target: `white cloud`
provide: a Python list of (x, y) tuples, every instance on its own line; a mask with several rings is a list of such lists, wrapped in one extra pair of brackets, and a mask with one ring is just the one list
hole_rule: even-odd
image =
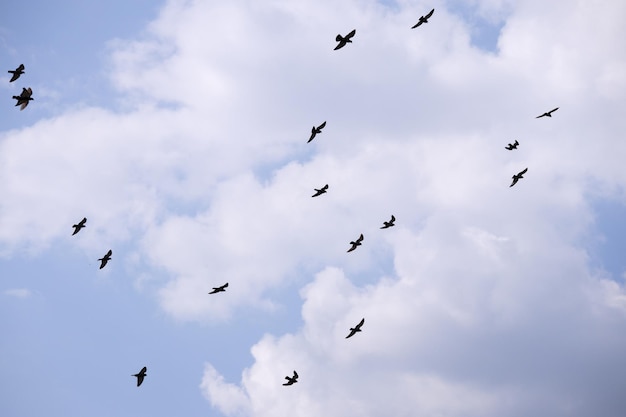
[(15, 289), (10, 289), (4, 290), (4, 294), (12, 297), (19, 298), (26, 298), (31, 297), (32, 293), (29, 289), (25, 288), (17, 288)]
[[(468, 24), (439, 4), (430, 24), (415, 30), (408, 29), (426, 9), (422, 3), (402, 2), (391, 8), (377, 2), (271, 1), (262, 4), (241, 0), (227, 3), (171, 1), (141, 39), (111, 42), (111, 77), (123, 100), (119, 111), (80, 108), (22, 130), (3, 133), (0, 152), (0, 247), (5, 257), (22, 248), (41, 250), (70, 234), (70, 224), (87, 215), (88, 228), (72, 241), (100, 257), (103, 248), (130, 242), (133, 269), (146, 266), (164, 279), (151, 281), (146, 271), (137, 271), (143, 288), (152, 284), (162, 308), (174, 318), (211, 322), (227, 320), (246, 306), (271, 311), (284, 303), (271, 292), (293, 284), (301, 288), (303, 327), (295, 332), (265, 337), (252, 347), (254, 361), (237, 385), (226, 382), (212, 365), (207, 363), (201, 389), (212, 404), (226, 415), (463, 415), (616, 415), (626, 406), (607, 386), (624, 386), (618, 370), (625, 342), (624, 287), (592, 272), (583, 240), (594, 232), (592, 200), (600, 195), (623, 200), (624, 109), (626, 51), (621, 47), (623, 5), (606, 1), (593, 4), (476, 1), (476, 9), (493, 19), (506, 18), (496, 56), (471, 47)], [(358, 28), (353, 44), (333, 52), (335, 35)], [(281, 387), (283, 377), (296, 368), (302, 377), (297, 386)], [(346, 331), (365, 316), (364, 332), (346, 342)], [(322, 134), (307, 145), (311, 125), (328, 122)], [(364, 245), (348, 254), (349, 241), (364, 233)], [(396, 228), (378, 229), (391, 213), (398, 217)], [(511, 176), (528, 166), (528, 174), (511, 189)], [(208, 290), (229, 281), (227, 293), (208, 296)], [(329, 193), (312, 200), (313, 189), (329, 183)], [(552, 119), (534, 117), (558, 105)], [(518, 138), (520, 149), (508, 152), (503, 147)], [(603, 25), (589, 29), (589, 16)]]

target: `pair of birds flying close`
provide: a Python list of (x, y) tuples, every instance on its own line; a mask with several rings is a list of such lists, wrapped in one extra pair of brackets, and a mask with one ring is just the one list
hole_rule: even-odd
[[(298, 382), (299, 374), (294, 370), (293, 372), (293, 376), (285, 376), (286, 382), (281, 385), (285, 386), (289, 386), (294, 384)], [(359, 332), (363, 331), (361, 329), (364, 324), (365, 319), (363, 317), (362, 319), (354, 328), (350, 328), (350, 332), (346, 338), (347, 339), (353, 336), (358, 332)]]
[(207, 293), (210, 294), (214, 294), (220, 292), (225, 292), (229, 284), (227, 283), (224, 284), (224, 285), (216, 287), (213, 287), (211, 292)]
[[(87, 217), (84, 217), (81, 221), (76, 224), (72, 225), (74, 229), (72, 236), (77, 234), (82, 228), (86, 227), (85, 225), (87, 221)], [(101, 263), (99, 269), (101, 269), (105, 267), (109, 260), (111, 260), (112, 252), (112, 250), (110, 250), (102, 257), (97, 260), (102, 262)]]

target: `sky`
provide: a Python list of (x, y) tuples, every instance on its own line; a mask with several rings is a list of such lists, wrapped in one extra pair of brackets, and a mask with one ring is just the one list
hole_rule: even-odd
[[(626, 173), (623, 168), (626, 124), (626, 3), (607, 0), (581, 2), (524, 0), (375, 1), (369, 0), (94, 1), (4, 2), (0, 8), (0, 59), (2, 63), (0, 135), (0, 415), (16, 417), (237, 416), (357, 417), (390, 416), (476, 417), (569, 416), (623, 417), (626, 413), (626, 259)], [(34, 100), (21, 112), (10, 97), (31, 86)], [(335, 36), (355, 30), (353, 42), (335, 51)], [(26, 72), (12, 84), (7, 72), (24, 63)], [(308, 144), (311, 128), (327, 121), (325, 129)], [(139, 388), (133, 375), (145, 365), (148, 374)], [(363, 331), (346, 340), (347, 333), (364, 317)], [(418, 19), (434, 8), (429, 22), (411, 30)], [(101, 270), (98, 260), (111, 248), (112, 260)], [(72, 237), (73, 225), (85, 216), (87, 226)], [(327, 184), (329, 192), (311, 199), (314, 189)], [(355, 251), (346, 252), (361, 233), (365, 239)], [(281, 386), (296, 369), (299, 383)], [(527, 168), (528, 172), (511, 188), (512, 176)], [(211, 288), (230, 283), (225, 292), (209, 295)], [(395, 227), (379, 229), (394, 214)], [(520, 147), (509, 152), (504, 146), (517, 140)], [(551, 118), (537, 116), (558, 106)]]

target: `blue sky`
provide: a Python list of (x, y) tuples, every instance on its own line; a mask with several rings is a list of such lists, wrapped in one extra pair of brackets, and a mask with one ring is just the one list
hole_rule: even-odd
[[(625, 414), (626, 305), (624, 247), (624, 112), (626, 108), (626, 51), (623, 47), (625, 5), (605, 0), (592, 5), (530, 0), (420, 1), (186, 1), (134, 2), (24, 2), (0, 6), (0, 59), (6, 71), (24, 63), (27, 72), (15, 83), (0, 83), (5, 102), (0, 113), (0, 371), (0, 415), (96, 416), (376, 416), (613, 416)], [(21, 112), (9, 98), (28, 85), (35, 99)], [(335, 52), (335, 36), (357, 28), (353, 43)], [(307, 144), (311, 126), (328, 121), (323, 133)], [(363, 332), (346, 341), (345, 334), (364, 316)], [(280, 385), (295, 368), (302, 378), (292, 387)], [(410, 27), (433, 7), (431, 22), (411, 31)], [(100, 271), (97, 259), (112, 248), (114, 258)], [(146, 381), (138, 389), (132, 376), (146, 365)], [(87, 227), (73, 237), (71, 225), (87, 216)], [(349, 242), (364, 233), (363, 246), (348, 254)], [(311, 200), (313, 189), (329, 183), (329, 193)], [(591, 13), (602, 25), (579, 30)], [(515, 187), (509, 187), (512, 174), (530, 168)], [(212, 287), (229, 282), (227, 292), (208, 296)], [(398, 218), (394, 228), (379, 230), (392, 213)], [(517, 138), (521, 147), (509, 152), (503, 147)], [(558, 106), (551, 119), (534, 117)]]

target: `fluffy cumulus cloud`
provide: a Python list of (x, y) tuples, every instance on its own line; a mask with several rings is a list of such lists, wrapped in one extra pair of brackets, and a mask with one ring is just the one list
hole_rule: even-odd
[[(121, 95), (118, 109), (77, 108), (24, 129), (2, 133), (0, 144), (0, 248), (4, 257), (24, 248), (40, 252), (68, 232), (66, 225), (87, 215), (93, 230), (77, 244), (100, 257), (98, 242), (127, 243), (132, 249), (131, 273), (141, 265), (142, 284), (150, 285), (162, 309), (179, 320), (214, 322), (229, 319), (242, 307), (271, 311), (284, 303), (273, 291), (291, 285), (300, 287), (302, 326), (294, 332), (264, 337), (251, 348), (254, 362), (242, 372), (241, 381), (225, 381), (217, 365), (206, 363), (201, 388), (208, 401), (225, 415), (258, 417), (274, 415), (315, 416), (431, 415), (436, 416), (617, 416), (626, 413), (623, 394), (626, 339), (626, 295), (622, 278), (597, 270), (589, 260), (588, 242), (597, 236), (593, 202), (600, 197), (624, 201), (626, 143), (620, 137), (625, 128), (626, 52), (619, 41), (626, 33), (618, 18), (626, 13), (621, 2), (474, 1), (461, 13), (444, 3), (352, 1), (170, 1), (140, 39), (111, 41), (111, 80)], [(463, 18), (470, 12), (503, 24), (495, 51), (481, 50), (471, 42), (471, 24)], [(357, 28), (353, 44), (334, 52), (334, 37)], [(434, 6), (436, 10), (431, 22), (411, 31), (410, 27)], [(347, 330), (365, 316), (363, 332), (346, 341)], [(207, 299), (208, 290), (229, 281), (228, 293)], [(327, 127), (307, 145), (311, 127), (327, 120)], [(280, 384), (296, 368), (301, 381), (287, 388)], [(363, 246), (348, 254), (349, 243), (363, 233)], [(511, 176), (528, 167), (528, 174), (510, 189)], [(393, 213), (398, 220), (394, 229), (378, 229)], [(329, 193), (312, 199), (313, 189), (329, 184)], [(519, 149), (507, 152), (503, 146), (518, 139)], [(551, 119), (534, 117), (558, 106)]]

